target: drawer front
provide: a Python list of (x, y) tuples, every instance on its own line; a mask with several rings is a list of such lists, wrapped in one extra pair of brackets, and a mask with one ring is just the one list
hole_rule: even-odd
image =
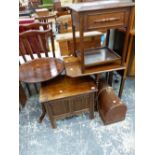
[(123, 27), (127, 26), (128, 18), (128, 11), (126, 10), (122, 11), (122, 10), (120, 11), (116, 11), (110, 12), (112, 11), (106, 12), (98, 12), (90, 14), (86, 15), (88, 17), (85, 17), (86, 21), (85, 21), (87, 26), (86, 27), (85, 29), (91, 30), (95, 29), (104, 28), (112, 28)]

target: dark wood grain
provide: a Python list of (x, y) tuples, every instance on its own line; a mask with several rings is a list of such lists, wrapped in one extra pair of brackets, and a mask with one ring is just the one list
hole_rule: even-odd
[[(52, 51), (51, 52), (53, 53), (53, 57), (55, 57), (55, 50), (54, 41), (54, 37), (52, 29), (50, 29), (43, 31), (35, 30), (31, 30), (24, 32), (20, 33), (19, 38), (19, 50), (20, 54), (23, 58), (26, 63), (27, 61), (25, 55), (27, 55), (31, 56), (31, 59), (34, 59), (33, 54), (37, 53), (38, 58), (42, 58), (41, 57), (40, 53), (45, 53), (47, 58), (48, 56), (48, 52)], [(49, 40), (50, 38), (51, 44), (52, 49), (50, 49)]]
[(40, 96), (39, 100), (45, 107), (53, 128), (56, 128), (56, 119), (65, 118), (74, 115), (80, 114), (83, 112), (89, 112), (89, 115), (90, 119), (94, 119), (94, 109), (95, 93), (97, 90), (97, 88), (93, 79), (89, 77), (77, 78), (71, 78), (64, 76), (58, 76), (54, 81), (50, 81), (46, 83), (43, 83), (40, 90)]
[[(132, 25), (132, 21), (131, 23), (133, 16), (134, 4), (133, 2), (125, 1), (124, 2), (120, 1), (100, 1), (95, 2), (81, 3), (68, 5), (68, 9), (70, 9), (71, 10), (72, 20), (73, 35), (74, 45), (76, 47), (75, 36), (75, 30), (79, 29), (80, 33), (80, 51), (81, 55), (80, 62), (81, 72), (79, 69), (79, 62), (74, 63), (74, 69), (69, 64), (67, 67), (66, 71), (68, 75), (75, 76), (84, 76), (87, 74), (92, 74), (96, 73), (96, 74), (110, 71), (110, 72), (118, 69), (122, 70), (122, 66), (125, 66), (125, 70), (120, 89), (119, 94), (121, 96), (125, 81), (126, 77), (126, 69), (127, 63), (126, 65), (127, 50), (129, 35)], [(120, 28), (122, 27), (126, 29), (126, 33), (124, 46), (121, 59), (121, 65), (120, 63), (117, 65), (112, 63), (108, 66), (107, 64), (100, 66), (102, 67), (96, 66), (96, 70), (93, 65), (91, 69), (87, 69), (85, 64), (85, 50), (83, 44), (83, 33), (87, 31), (98, 30), (106, 31), (109, 33), (110, 28), (111, 29), (115, 29)], [(76, 48), (74, 48), (74, 53), (76, 53)], [(106, 42), (106, 46), (110, 43)], [(109, 40), (108, 36), (106, 40)], [(75, 73), (75, 70), (79, 70), (77, 71)]]
[(60, 74), (64, 69), (63, 61), (59, 59), (53, 58), (42, 58), (38, 59), (35, 59), (26, 63), (22, 64), (19, 69), (19, 77), (20, 81), (28, 83), (34, 83), (46, 81), (54, 78)]
[(125, 118), (126, 113), (127, 109), (126, 105), (116, 96), (111, 86), (110, 88), (106, 83), (102, 83), (101, 85), (100, 83), (99, 95), (98, 93), (99, 101), (99, 111), (100, 115), (103, 120), (104, 124), (109, 124), (124, 120)]
[(65, 57), (64, 60), (65, 65), (66, 75), (70, 77), (81, 77), (83, 76), (92, 75), (104, 73), (118, 70), (122, 70), (126, 69), (126, 66), (122, 65), (120, 65), (121, 63), (122, 62), (118, 61), (109, 65), (101, 65), (85, 69), (85, 72), (83, 73), (82, 74), (81, 67), (80, 59), (76, 57)]
[(27, 98), (23, 87), (21, 83), (19, 83), (19, 102), (22, 106), (23, 108), (25, 106)]
[(68, 97), (75, 96), (76, 94), (81, 95), (87, 92), (87, 93), (94, 92), (96, 91), (96, 87), (95, 82), (92, 78), (88, 77), (78, 78), (72, 78), (65, 76), (59, 76), (59, 77), (46, 83), (43, 83), (41, 88), (40, 91), (40, 102), (48, 102), (46, 101), (51, 100), (62, 99)]

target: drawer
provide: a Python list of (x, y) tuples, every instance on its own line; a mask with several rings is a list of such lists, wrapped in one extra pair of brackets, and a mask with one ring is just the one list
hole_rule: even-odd
[(105, 12), (96, 12), (91, 14), (90, 12), (90, 14), (88, 13), (85, 18), (86, 19), (85, 22), (86, 22), (85, 25), (87, 25), (85, 29), (92, 30), (102, 28), (107, 28), (105, 29), (112, 28), (123, 27), (127, 26), (128, 18), (128, 10), (123, 10), (125, 11), (120, 10), (122, 11), (115, 11), (111, 12), (113, 11)]

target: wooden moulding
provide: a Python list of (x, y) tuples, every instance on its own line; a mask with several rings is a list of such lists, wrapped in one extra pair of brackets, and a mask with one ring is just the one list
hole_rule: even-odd
[(117, 122), (124, 120), (126, 115), (127, 109), (126, 105), (120, 100), (118, 96), (116, 96), (112, 88), (105, 83), (101, 83), (103, 84), (100, 84), (99, 89), (99, 95), (98, 93), (99, 101), (99, 113), (105, 125), (106, 125)]

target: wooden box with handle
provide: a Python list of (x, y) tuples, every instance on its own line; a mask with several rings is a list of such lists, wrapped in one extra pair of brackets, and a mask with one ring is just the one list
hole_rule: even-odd
[(105, 83), (101, 83), (103, 84), (100, 84), (99, 92), (98, 96), (99, 100), (99, 113), (105, 125), (109, 124), (124, 120), (126, 115), (127, 109), (126, 105), (122, 102), (118, 96), (116, 96), (112, 88), (112, 87), (109, 86)]

